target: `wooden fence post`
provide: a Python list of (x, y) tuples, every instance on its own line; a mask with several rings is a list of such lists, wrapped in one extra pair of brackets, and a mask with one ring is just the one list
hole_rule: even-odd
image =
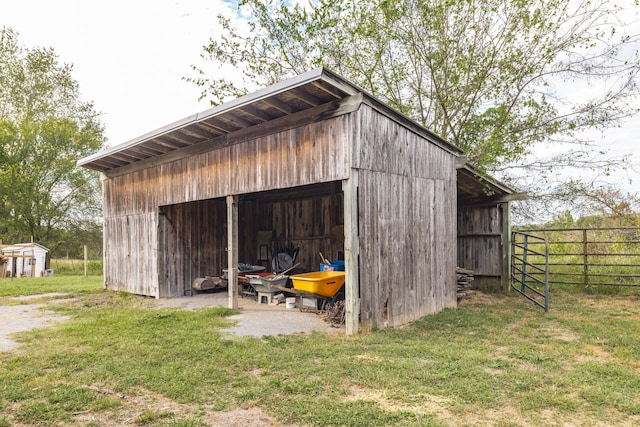
[(582, 237), (583, 245), (583, 281), (584, 285), (588, 285), (589, 282), (588, 277), (588, 249), (587, 232), (587, 228), (583, 229)]

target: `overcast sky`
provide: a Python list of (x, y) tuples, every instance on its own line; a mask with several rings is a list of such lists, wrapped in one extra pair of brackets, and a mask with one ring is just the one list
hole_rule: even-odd
[[(0, 12), (0, 26), (7, 26), (18, 32), (20, 44), (26, 47), (41, 46), (54, 48), (62, 61), (74, 65), (74, 77), (79, 83), (83, 99), (94, 102), (95, 108), (102, 113), (110, 146), (117, 145), (195, 113), (210, 108), (205, 101), (197, 102), (200, 90), (193, 84), (182, 81), (183, 77), (192, 75), (190, 65), (202, 62), (199, 57), (205, 44), (216, 34), (217, 13), (231, 14), (233, 7), (221, 0), (121, 0), (99, 1), (75, 0), (16, 0), (3, 2)], [(618, 154), (633, 153), (635, 162), (640, 165), (640, 115), (625, 122), (621, 128), (611, 131), (603, 142), (603, 146)], [(632, 191), (640, 191), (640, 174), (629, 172), (634, 184), (624, 186)], [(621, 181), (628, 174), (619, 174)]]
[(205, 101), (198, 102), (199, 88), (181, 79), (192, 74), (190, 66), (198, 62), (202, 48), (213, 34), (217, 14), (228, 8), (221, 0), (128, 0), (91, 1), (83, 0), (21, 0), (3, 2), (0, 12), (0, 25), (9, 27), (18, 32), (21, 45), (28, 47), (38, 46), (53, 47), (62, 62), (74, 64), (74, 77), (79, 83), (83, 99), (94, 102), (96, 110), (101, 111), (110, 145), (117, 145), (209, 107)]

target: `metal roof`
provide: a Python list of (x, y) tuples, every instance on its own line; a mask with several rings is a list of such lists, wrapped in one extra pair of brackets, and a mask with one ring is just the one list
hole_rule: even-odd
[(18, 252), (28, 250), (32, 250), (37, 247), (38, 247), (48, 252), (49, 249), (40, 244), (36, 243), (16, 243), (18, 244), (6, 245), (0, 245), (0, 252), (4, 253), (7, 252)]
[(197, 144), (203, 143), (269, 121), (361, 93), (364, 101), (377, 108), (386, 110), (386, 113), (422, 134), (432, 142), (457, 155), (461, 153), (459, 149), (408, 118), (367, 94), (361, 89), (334, 73), (324, 68), (318, 68), (223, 104), (185, 118), (129, 141), (81, 159), (77, 164), (83, 167), (105, 172), (151, 158), (156, 157)]

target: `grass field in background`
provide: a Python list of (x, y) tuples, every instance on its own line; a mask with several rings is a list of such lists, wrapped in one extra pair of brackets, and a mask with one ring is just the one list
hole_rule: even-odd
[(401, 426), (640, 425), (640, 299), (637, 295), (615, 296), (586, 295), (552, 291), (552, 308), (547, 314), (514, 295), (475, 293), (458, 307), (427, 317), (404, 328), (378, 331), (355, 337), (316, 334), (255, 338), (226, 336), (220, 332), (232, 311), (221, 308), (207, 308), (190, 311), (152, 308), (153, 299), (100, 290), (90, 279), (79, 283), (73, 298), (48, 307), (70, 319), (50, 328), (18, 334), (22, 347), (17, 351), (0, 355), (0, 426), (23, 425), (103, 426), (119, 424), (157, 426), (204, 426), (211, 413), (239, 408), (258, 408), (284, 423), (317, 426)]
[[(61, 258), (55, 258), (50, 261), (50, 268), (54, 270), (54, 275), (69, 276), (74, 276), (84, 275), (84, 260)], [(88, 275), (103, 275), (103, 260), (89, 260), (87, 264)]]
[(0, 297), (6, 297), (24, 295), (33, 295), (56, 292), (74, 294), (78, 293), (97, 292), (102, 290), (103, 286), (103, 281), (102, 276), (90, 276), (86, 277), (80, 276), (54, 276), (52, 277), (26, 278), (4, 278), (0, 279)]

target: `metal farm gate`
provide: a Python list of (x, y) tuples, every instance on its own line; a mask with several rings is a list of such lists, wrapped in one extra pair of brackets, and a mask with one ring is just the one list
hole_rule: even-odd
[(511, 259), (511, 288), (516, 291), (536, 305), (548, 312), (549, 300), (549, 249), (546, 239), (533, 235), (520, 232), (512, 232)]
[(586, 228), (558, 228), (521, 230), (512, 233), (511, 287), (544, 309), (548, 310), (548, 285), (568, 286), (588, 288), (623, 287), (640, 287), (640, 227), (618, 227)]

